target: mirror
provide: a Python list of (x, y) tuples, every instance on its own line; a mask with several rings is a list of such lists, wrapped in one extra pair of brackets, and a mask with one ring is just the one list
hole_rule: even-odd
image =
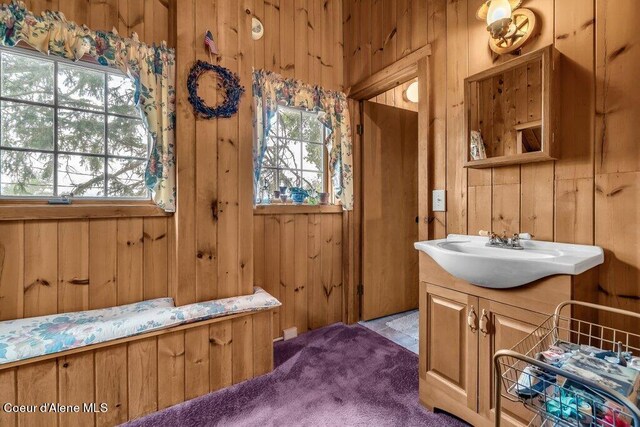
[(555, 73), (553, 63), (553, 48), (549, 47), (504, 63), (465, 80), (466, 144), (465, 167), (489, 167), (538, 161), (553, 160), (552, 150), (553, 130), (552, 110), (553, 105), (551, 93), (555, 86), (552, 77)]

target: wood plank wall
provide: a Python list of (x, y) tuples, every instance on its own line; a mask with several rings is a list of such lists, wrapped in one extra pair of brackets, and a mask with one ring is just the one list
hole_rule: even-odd
[(320, 213), (314, 214), (271, 215), (255, 214), (254, 219), (254, 237), (255, 283), (263, 288), (280, 300), (283, 305), (273, 311), (273, 328), (274, 338), (282, 335), (282, 330), (296, 326), (299, 334), (343, 320), (343, 292), (343, 213)]
[[(219, 63), (238, 73), (247, 91), (241, 101), (239, 114), (229, 119), (213, 120), (195, 119), (184, 92), (178, 93), (178, 160), (180, 164), (178, 183), (178, 211), (176, 216), (178, 283), (177, 295), (179, 303), (211, 298), (250, 293), (254, 284), (252, 182), (252, 112), (250, 87), (252, 67), (267, 69), (330, 89), (339, 90), (343, 88), (342, 29), (341, 1), (289, 0), (180, 0), (177, 21), (178, 43), (177, 47), (178, 81), (184, 81), (194, 59), (209, 59), (202, 45), (202, 36), (208, 28), (214, 32), (221, 55)], [(265, 36), (255, 43), (250, 36), (251, 18), (253, 14), (265, 24)], [(215, 91), (209, 90), (208, 97), (216, 97)]]
[[(475, 233), (482, 229), (532, 232), (539, 239), (600, 245), (605, 249), (605, 264), (600, 269), (599, 303), (640, 312), (640, 246), (640, 217), (637, 206), (640, 195), (640, 149), (635, 140), (635, 119), (640, 111), (640, 90), (631, 71), (640, 65), (640, 50), (631, 48), (640, 42), (634, 23), (640, 12), (635, 0), (528, 0), (522, 5), (536, 12), (541, 31), (521, 51), (528, 52), (552, 43), (564, 56), (561, 78), (561, 124), (556, 140), (560, 149), (560, 161), (482, 170), (463, 169), (463, 79), (508, 59), (509, 55), (498, 57), (488, 49), (485, 24), (474, 17), (483, 0), (419, 0), (411, 3), (409, 23), (420, 22), (432, 47), (429, 73), (430, 107), (429, 173), (430, 188), (425, 188), (420, 196), (428, 200), (431, 188), (447, 189), (447, 213), (430, 213), (429, 237), (438, 239), (449, 233)], [(352, 84), (379, 68), (385, 40), (395, 38), (407, 30), (387, 3), (396, 4), (396, 11), (404, 8), (405, 0), (372, 2), (344, 0), (350, 19), (345, 25), (346, 83)], [(621, 318), (602, 317), (606, 323), (638, 330), (640, 326)], [(370, 33), (371, 28), (393, 28), (394, 22), (398, 25), (393, 37), (384, 32)]]
[[(32, 0), (26, 5), (37, 14), (45, 9), (61, 10), (67, 18), (97, 29), (110, 29), (115, 26), (122, 35), (137, 31), (142, 41), (155, 42), (180, 36), (176, 45), (178, 82), (184, 82), (194, 59), (210, 59), (201, 43), (204, 32), (209, 29), (214, 33), (221, 53), (219, 63), (237, 72), (247, 91), (242, 99), (239, 113), (230, 119), (212, 120), (195, 120), (183, 86), (178, 84), (177, 156), (178, 160), (178, 213), (172, 218), (134, 218), (87, 220), (0, 222), (0, 244), (4, 249), (4, 261), (0, 276), (0, 320), (108, 306), (168, 295), (173, 296), (178, 304), (251, 293), (253, 284), (252, 134), (251, 67), (265, 68), (335, 90), (343, 89), (342, 5), (339, 0), (319, 1), (191, 0), (172, 3), (159, 0), (86, 1), (82, 0)], [(266, 28), (264, 38), (254, 43), (249, 36), (252, 13), (262, 20)], [(201, 86), (204, 97), (214, 99), (218, 96), (208, 75)], [(179, 8), (180, 12), (174, 16), (170, 11)]]
[(0, 401), (20, 405), (40, 405), (46, 402), (64, 405), (81, 405), (92, 402), (105, 403), (109, 406), (107, 412), (51, 413), (37, 411), (17, 414), (0, 411), (0, 426), (112, 426), (269, 372), (274, 368), (270, 324), (271, 312), (262, 312), (219, 321), (133, 341), (34, 363), (0, 371)]
[[(169, 295), (168, 269), (169, 219), (160, 217), (156, 218), (142, 218), (12, 221), (0, 221), (0, 253), (4, 254), (4, 262), (0, 262), (0, 320), (112, 306)], [(169, 13), (167, 3), (160, 0), (83, 1), (79, 0), (45, 1), (32, 0), (26, 2), (27, 7), (38, 14), (46, 9), (62, 10), (67, 18), (94, 28), (109, 30), (114, 27), (123, 35), (137, 32), (142, 40), (149, 43), (169, 39), (168, 20)]]
[[(282, 330), (296, 325), (299, 333), (343, 320), (343, 307), (342, 213), (295, 214), (294, 209), (289, 215), (268, 215), (254, 214), (253, 249), (254, 271), (254, 283), (264, 288), (282, 302), (283, 306), (274, 312), (274, 337), (282, 336)], [(265, 1), (255, 0), (254, 13), (265, 24), (265, 37), (254, 45), (253, 67), (265, 68), (293, 78), (335, 90), (344, 90), (342, 15), (342, 2), (338, 0), (273, 0)], [(248, 144), (252, 138), (250, 133), (245, 137)], [(248, 129), (249, 116), (243, 126)]]

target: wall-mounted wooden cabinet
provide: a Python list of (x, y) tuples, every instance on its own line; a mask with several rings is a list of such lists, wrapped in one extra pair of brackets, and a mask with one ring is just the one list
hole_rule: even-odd
[(465, 167), (480, 168), (553, 160), (555, 159), (555, 135), (556, 115), (559, 107), (557, 101), (558, 83), (559, 53), (551, 46), (544, 48), (504, 63), (465, 79)]

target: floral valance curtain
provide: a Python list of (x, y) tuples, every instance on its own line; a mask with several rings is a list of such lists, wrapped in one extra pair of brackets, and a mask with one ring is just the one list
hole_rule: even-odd
[(264, 70), (254, 70), (253, 77), (253, 99), (256, 113), (254, 127), (256, 134), (254, 140), (254, 194), (257, 195), (263, 159), (265, 155), (267, 144), (266, 135), (269, 135), (269, 128), (279, 105), (300, 108), (310, 111), (320, 112), (319, 119), (327, 129), (325, 142), (329, 155), (329, 170), (335, 195), (339, 198), (345, 210), (351, 210), (353, 206), (353, 181), (351, 128), (346, 96), (341, 92), (326, 90), (321, 87), (309, 85), (297, 80), (285, 78), (278, 74)]
[(175, 52), (163, 43), (159, 46), (150, 46), (140, 42), (136, 33), (130, 39), (119, 36), (115, 30), (111, 32), (93, 31), (88, 28), (66, 20), (61, 12), (45, 11), (40, 17), (27, 10), (23, 2), (13, 1), (11, 3), (0, 5), (0, 45), (12, 47), (22, 42), (45, 54), (50, 54), (76, 61), (88, 56), (102, 65), (119, 69), (133, 79), (136, 88), (135, 101), (152, 141), (152, 145), (146, 171), (145, 181), (157, 205), (169, 212), (175, 211), (176, 198), (175, 155)]

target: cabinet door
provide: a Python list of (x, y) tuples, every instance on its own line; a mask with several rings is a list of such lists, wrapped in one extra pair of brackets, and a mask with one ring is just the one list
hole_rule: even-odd
[[(485, 417), (495, 420), (495, 406), (493, 389), (494, 379), (494, 373), (493, 356), (496, 351), (503, 349), (509, 349), (519, 342), (536, 329), (548, 316), (523, 309), (487, 300), (480, 299), (480, 318), (486, 313), (488, 334), (479, 333), (479, 397), (480, 413)], [(522, 404), (503, 398), (502, 403), (503, 425), (512, 426), (528, 425), (533, 416), (531, 412), (524, 408)]]
[(477, 409), (477, 368), (478, 332), (474, 329), (477, 325), (477, 317), (472, 316), (474, 327), (468, 326), (468, 316), (471, 311), (478, 313), (478, 298), (469, 295), (427, 284), (426, 304), (426, 372), (425, 376), (426, 386), (421, 392), (421, 398), (430, 406), (457, 413), (453, 407), (464, 406), (475, 413)]

